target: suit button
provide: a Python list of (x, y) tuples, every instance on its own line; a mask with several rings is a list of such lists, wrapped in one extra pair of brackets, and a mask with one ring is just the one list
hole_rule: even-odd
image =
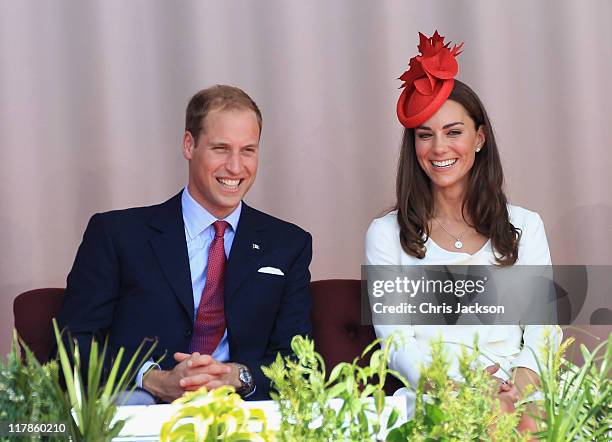
[(192, 330), (187, 330), (185, 334), (186, 337), (190, 337), (192, 334)]

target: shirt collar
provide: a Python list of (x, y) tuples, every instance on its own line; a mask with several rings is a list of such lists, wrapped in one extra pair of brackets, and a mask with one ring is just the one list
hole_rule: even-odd
[[(183, 219), (189, 239), (193, 239), (202, 233), (206, 229), (212, 225), (218, 219), (192, 198), (186, 185), (181, 197)], [(240, 217), (242, 205), (241, 201), (234, 211), (224, 219), (229, 223), (235, 233), (236, 232)]]

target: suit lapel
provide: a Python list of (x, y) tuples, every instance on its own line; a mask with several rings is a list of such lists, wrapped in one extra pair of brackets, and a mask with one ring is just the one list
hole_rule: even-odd
[(256, 210), (252, 209), (243, 202), (238, 228), (233, 242), (229, 257), (228, 264), (225, 276), (225, 292), (224, 296), (227, 303), (232, 297), (248, 275), (255, 270), (256, 265), (266, 249), (266, 245), (262, 235), (264, 227)]
[(181, 199), (182, 191), (179, 194), (159, 206), (159, 210), (150, 218), (149, 225), (156, 230), (150, 241), (152, 248), (161, 268), (173, 291), (191, 321), (193, 320), (194, 314), (193, 296), (189, 263), (182, 213)]

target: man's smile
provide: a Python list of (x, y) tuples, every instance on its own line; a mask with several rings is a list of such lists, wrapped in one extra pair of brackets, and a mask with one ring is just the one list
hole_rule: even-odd
[(242, 179), (230, 178), (225, 178), (217, 177), (216, 179), (223, 187), (224, 188), (231, 191), (237, 190), (240, 184), (243, 180)]

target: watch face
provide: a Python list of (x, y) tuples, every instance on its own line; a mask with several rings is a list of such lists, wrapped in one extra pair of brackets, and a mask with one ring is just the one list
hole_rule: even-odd
[(251, 375), (248, 370), (248, 369), (241, 367), (240, 370), (239, 375), (239, 379), (244, 383), (248, 385), (250, 384), (252, 379)]

